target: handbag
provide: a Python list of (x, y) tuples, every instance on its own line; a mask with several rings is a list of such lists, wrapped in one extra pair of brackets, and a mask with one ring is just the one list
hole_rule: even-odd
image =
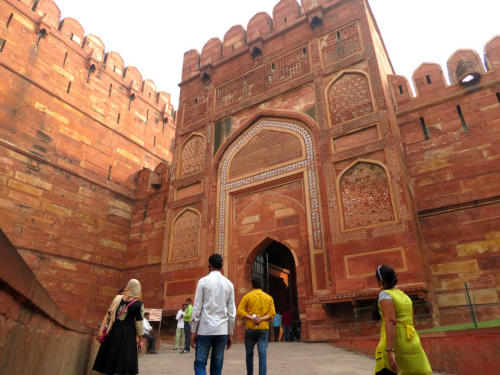
[[(108, 334), (108, 330), (106, 327), (103, 331), (103, 333), (99, 338), (98, 342), (101, 343), (104, 341)], [(119, 317), (123, 314), (123, 312), (127, 310), (129, 306), (138, 300), (137, 298), (135, 299), (133, 299), (120, 313), (116, 318), (115, 320), (120, 318)]]
[(102, 335), (100, 336), (98, 342), (101, 343), (103, 342), (107, 335), (107, 328), (104, 328)]

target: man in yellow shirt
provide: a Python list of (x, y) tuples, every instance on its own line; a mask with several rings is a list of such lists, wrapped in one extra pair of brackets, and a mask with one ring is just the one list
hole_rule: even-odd
[(255, 343), (257, 347), (259, 359), (259, 375), (266, 375), (267, 368), (266, 359), (266, 354), (268, 342), (269, 322), (275, 315), (274, 299), (271, 296), (262, 291), (262, 282), (260, 278), (254, 277), (251, 282), (253, 290), (243, 296), (236, 313), (245, 320), (245, 337), (246, 359), (247, 375), (253, 375), (253, 360)]

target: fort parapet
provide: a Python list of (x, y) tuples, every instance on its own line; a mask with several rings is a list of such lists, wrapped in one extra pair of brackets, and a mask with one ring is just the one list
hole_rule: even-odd
[(419, 326), (468, 321), (464, 292), (464, 281), (473, 288), (481, 319), (498, 318), (499, 306), (498, 256), (499, 158), (498, 36), (485, 46), (485, 64), (475, 51), (459, 50), (448, 59), (449, 86), (439, 65), (423, 63), (412, 76), (417, 94), (414, 98), (407, 79), (396, 75), (367, 1), (308, 1), (282, 0), (273, 8), (273, 14), (258, 13), (246, 24), (231, 27), (222, 39), (210, 38), (200, 52), (192, 49), (184, 54), (178, 121), (167, 211), (167, 238), (163, 262), (167, 309), (172, 309), (193, 292), (197, 279), (204, 274), (206, 258), (214, 249), (225, 256), (225, 273), (234, 281), (238, 296), (248, 290), (250, 277), (262, 264), (262, 256), (290, 252), (293, 263), (271, 265), (283, 269), (296, 268), (296, 287), (289, 285), (290, 302), (274, 289), (280, 308), (293, 306), (295, 322), (300, 321), (305, 339), (328, 339), (353, 331), (356, 311), (366, 313), (358, 316), (356, 328), (362, 335), (375, 332), (367, 310), (378, 292), (372, 274), (379, 263), (393, 264), (400, 275), (400, 286), (414, 298)]
[(425, 250), (432, 276), (432, 287), (436, 289), (437, 302), (443, 323), (463, 322), (469, 320), (469, 313), (464, 307), (464, 281), (472, 288), (481, 320), (497, 319), (499, 312), (499, 285), (498, 274), (500, 265), (499, 206), (500, 194), (500, 149), (498, 145), (500, 137), (500, 36), (496, 36), (484, 46), (484, 65), (479, 54), (472, 50), (458, 50), (449, 57), (447, 64), (449, 84), (447, 84), (442, 66), (432, 63), (424, 63), (415, 70), (412, 77), (417, 95), (413, 96), (406, 77), (390, 75), (389, 79), (396, 117), (400, 129), (405, 156)]
[(138, 277), (144, 285), (144, 303), (172, 315), (187, 297), (193, 297), (197, 280), (206, 274), (207, 257), (215, 251), (224, 255), (226, 275), (234, 282), (237, 301), (250, 287), (250, 279), (255, 273), (265, 281), (280, 310), (291, 309), (295, 327), (305, 340), (334, 339), (354, 332), (366, 336), (378, 330), (367, 312), (378, 293), (373, 271), (380, 263), (393, 264), (399, 276), (399, 286), (414, 299), (418, 327), (469, 321), (463, 283), (470, 285), (481, 320), (499, 317), (500, 215), (500, 91), (499, 87), (500, 37), (496, 37), (485, 45), (484, 62), (476, 51), (458, 50), (447, 62), (448, 82), (440, 65), (425, 62), (413, 74), (415, 97), (406, 78), (396, 75), (367, 0), (281, 0), (270, 15), (258, 12), (246, 26), (232, 26), (222, 39), (209, 39), (200, 52), (192, 49), (184, 54), (179, 110), (175, 120), (169, 94), (161, 92), (134, 67), (126, 67), (118, 52), (108, 52), (98, 37), (86, 34), (76, 20), (60, 18), (60, 13), (53, 1), (0, 1), (0, 226), (61, 309), (79, 322), (93, 325), (127, 277)]
[[(37, 277), (63, 311), (76, 320), (94, 326), (115, 292), (123, 286), (127, 275), (138, 273), (145, 267), (158, 270), (149, 274), (159, 274), (160, 248), (139, 257), (128, 255), (134, 253), (135, 239), (129, 237), (135, 214), (139, 181), (142, 191), (160, 191), (168, 176), (163, 166), (171, 162), (175, 128), (173, 108), (169, 94), (158, 90), (152, 80), (144, 80), (136, 67), (126, 66), (118, 52), (107, 51), (98, 36), (86, 35), (79, 22), (71, 18), (60, 19), (60, 12), (56, 4), (50, 0), (30, 1), (9, 0), (0, 2), (0, 210), (0, 226), (34, 271)], [(145, 277), (145, 301), (152, 306), (161, 305), (161, 293), (157, 283)], [(138, 174), (144, 167), (158, 172), (150, 177), (156, 181), (140, 181)], [(142, 212), (141, 220), (149, 219)]]

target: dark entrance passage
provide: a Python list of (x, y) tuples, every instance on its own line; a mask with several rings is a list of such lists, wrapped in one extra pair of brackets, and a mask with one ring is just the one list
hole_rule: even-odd
[(261, 278), (264, 291), (272, 296), (274, 300), (276, 311), (282, 315), (286, 311), (290, 311), (292, 320), (291, 329), (291, 340), (300, 340), (300, 324), (298, 304), (295, 261), (291, 252), (286, 246), (276, 241), (274, 241), (257, 256), (253, 266), (253, 275)]

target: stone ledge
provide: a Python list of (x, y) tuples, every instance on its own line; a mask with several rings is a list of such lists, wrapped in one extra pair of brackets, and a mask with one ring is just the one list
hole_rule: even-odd
[(37, 279), (31, 270), (0, 228), (0, 263), (3, 265), (0, 268), (0, 281), (4, 283), (10, 288), (32, 304), (52, 320), (66, 329), (80, 333), (91, 335), (94, 333), (94, 329), (80, 324), (74, 321), (61, 311)]
[[(434, 370), (444, 371), (464, 375), (490, 375), (498, 372), (498, 359), (500, 355), (500, 327), (453, 331), (433, 332), (420, 334), (421, 341), (433, 369)], [(370, 355), (373, 355), (379, 340), (379, 336), (363, 336), (359, 337), (345, 337), (329, 341), (336, 346)], [(449, 358), (456, 359), (450, 362)]]

